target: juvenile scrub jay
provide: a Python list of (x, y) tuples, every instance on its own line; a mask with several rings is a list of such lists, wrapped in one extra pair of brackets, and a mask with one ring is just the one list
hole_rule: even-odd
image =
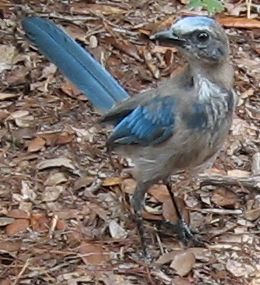
[[(187, 60), (189, 64), (184, 71), (173, 79), (169, 79), (163, 82), (156, 88), (131, 97), (109, 73), (93, 57), (62, 30), (52, 22), (38, 17), (28, 17), (23, 20), (22, 24), (28, 38), (38, 47), (41, 52), (60, 68), (63, 73), (84, 93), (97, 109), (103, 113), (102, 121), (114, 125), (113, 131), (107, 141), (108, 148), (132, 159), (135, 165), (134, 174), (137, 184), (132, 200), (143, 251), (147, 254), (144, 236), (143, 222), (141, 213), (145, 194), (151, 185), (161, 180), (169, 187), (168, 179), (171, 174), (181, 171), (192, 172), (205, 164), (213, 158), (221, 147), (231, 125), (235, 104), (235, 94), (233, 90), (233, 70), (229, 60), (229, 46), (228, 39), (223, 29), (217, 22), (210, 18), (202, 16), (184, 17), (173, 24), (169, 30), (156, 33), (150, 38), (167, 45), (176, 46)], [(191, 239), (193, 235), (185, 224), (179, 212), (179, 222), (183, 239)]]

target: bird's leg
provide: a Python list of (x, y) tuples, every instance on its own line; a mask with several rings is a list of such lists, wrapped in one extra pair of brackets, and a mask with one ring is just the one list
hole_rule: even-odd
[(193, 233), (185, 221), (178, 206), (173, 192), (172, 193), (171, 185), (170, 181), (167, 179), (168, 180), (164, 181), (170, 196), (177, 215), (178, 221), (177, 225), (174, 225), (174, 229), (175, 227), (180, 238), (184, 243), (184, 244), (188, 244), (191, 239), (194, 243), (195, 242)]
[(149, 185), (147, 185), (143, 183), (138, 183), (136, 189), (134, 193), (131, 201), (134, 211), (136, 223), (137, 225), (138, 233), (140, 237), (141, 245), (143, 253), (145, 259), (149, 259), (149, 256), (147, 251), (147, 247), (144, 234), (144, 228), (142, 214), (143, 204), (144, 200), (144, 196), (148, 189)]

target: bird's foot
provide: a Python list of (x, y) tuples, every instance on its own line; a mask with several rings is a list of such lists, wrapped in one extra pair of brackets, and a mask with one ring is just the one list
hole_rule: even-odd
[(199, 238), (198, 233), (191, 229), (183, 219), (179, 219), (177, 223), (174, 223), (170, 221), (163, 221), (160, 225), (160, 231), (162, 231), (166, 232), (170, 234), (177, 234), (180, 240), (181, 241), (182, 241), (184, 245), (189, 246), (196, 246), (200, 247), (205, 245), (206, 241), (204, 241), (200, 236)]

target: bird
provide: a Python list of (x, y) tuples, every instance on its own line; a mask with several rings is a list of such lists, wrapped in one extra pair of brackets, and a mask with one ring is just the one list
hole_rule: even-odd
[(39, 50), (43, 54), (60, 69), (63, 74), (83, 92), (94, 106), (102, 115), (101, 122), (106, 123), (112, 126), (112, 131), (106, 142), (109, 151), (114, 151), (123, 156), (131, 159), (134, 165), (133, 175), (137, 183), (131, 202), (133, 208), (144, 257), (149, 256), (145, 235), (142, 213), (145, 194), (152, 185), (161, 181), (167, 186), (177, 212), (179, 219), (178, 223), (183, 240), (188, 240), (194, 237), (193, 233), (183, 219), (180, 211), (177, 206), (171, 190), (170, 179), (171, 175), (183, 171), (192, 175), (212, 162), (221, 148), (231, 126), (236, 104), (236, 94), (234, 90), (234, 73), (230, 58), (229, 40), (222, 26), (213, 18), (205, 16), (187, 16), (179, 19), (172, 24), (170, 28), (152, 34), (150, 39), (156, 43), (163, 45), (176, 47), (188, 63), (182, 72), (172, 78), (164, 80), (155, 88), (144, 91), (134, 96), (130, 95), (110, 73), (85, 49), (81, 46), (61, 28), (52, 21), (36, 16), (27, 16), (22, 21), (23, 28), (27, 37)]

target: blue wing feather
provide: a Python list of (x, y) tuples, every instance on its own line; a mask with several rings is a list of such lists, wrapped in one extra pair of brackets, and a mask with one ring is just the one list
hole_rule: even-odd
[(108, 140), (108, 144), (132, 144), (149, 145), (153, 145), (161, 143), (171, 137), (174, 132), (175, 116), (175, 101), (173, 97), (167, 96), (169, 97), (157, 97), (147, 102), (143, 105), (138, 106), (124, 117), (115, 127), (112, 134)]

